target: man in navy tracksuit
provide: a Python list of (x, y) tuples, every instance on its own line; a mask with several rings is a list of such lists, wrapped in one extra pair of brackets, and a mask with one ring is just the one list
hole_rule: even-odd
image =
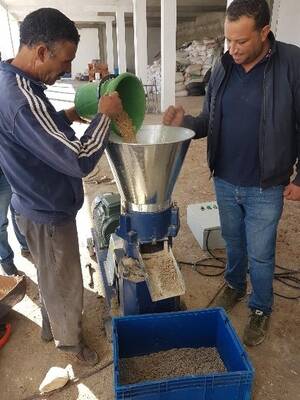
[[(207, 136), (207, 147), (208, 163), (213, 176), (220, 215), (222, 234), (226, 243), (227, 259), (225, 274), (226, 285), (214, 304), (223, 307), (228, 311), (246, 295), (247, 277), (248, 267), (252, 289), (248, 304), (251, 311), (249, 321), (245, 327), (243, 338), (245, 344), (254, 346), (262, 343), (266, 336), (273, 304), (273, 278), (274, 274), (277, 226), (281, 216), (284, 198), (288, 200), (300, 200), (300, 172), (299, 168), (300, 150), (300, 48), (276, 41), (270, 29), (270, 14), (267, 2), (263, 0), (233, 0), (226, 12), (225, 27), (225, 35), (228, 45), (228, 51), (223, 56), (221, 61), (212, 72), (202, 113), (197, 117), (185, 116), (182, 107), (169, 107), (164, 116), (164, 124), (187, 127), (194, 130), (197, 138)], [(298, 164), (297, 173), (294, 179), (290, 182), (296, 164)]]
[[(12, 221), (15, 234), (18, 241), (21, 247), (21, 254), (26, 258), (30, 259), (30, 252), (29, 252), (25, 237), (20, 232), (15, 220), (15, 214), (14, 210), (10, 205), (11, 200), (11, 189), (3, 172), (0, 167), (0, 274), (11, 275), (15, 275), (22, 274), (17, 268), (14, 263), (14, 253), (8, 241), (8, 234), (7, 230), (8, 224), (8, 210), (10, 206), (11, 214)], [(1, 51), (0, 53), (0, 62), (1, 60)]]
[(99, 111), (79, 141), (69, 124), (79, 119), (74, 107), (65, 111), (57, 112), (44, 94), (45, 84), (52, 85), (60, 76), (71, 71), (71, 63), (75, 56), (79, 39), (79, 35), (74, 23), (58, 10), (44, 7), (26, 16), (20, 27), (20, 47), (15, 59), (0, 63), (0, 165), (12, 189), (12, 205), (16, 211), (16, 219), (21, 231), (25, 236), (32, 256), (37, 267), (43, 319), (42, 338), (47, 341), (54, 338), (56, 346), (60, 349), (71, 353), (80, 360), (90, 365), (98, 363), (97, 353), (89, 348), (84, 342), (82, 336), (81, 322), (83, 303), (83, 290), (78, 241), (75, 218), (83, 203), (83, 193), (82, 178), (92, 171), (103, 152), (108, 140), (110, 119), (123, 110), (120, 98), (116, 95), (100, 97)]

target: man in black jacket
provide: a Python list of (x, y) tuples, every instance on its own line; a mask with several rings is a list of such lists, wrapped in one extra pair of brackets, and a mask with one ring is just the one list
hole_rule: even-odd
[(295, 164), (300, 158), (300, 48), (276, 41), (270, 29), (270, 13), (266, 0), (234, 0), (227, 9), (225, 23), (225, 35), (229, 49), (212, 73), (202, 113), (197, 117), (185, 116), (183, 108), (171, 106), (165, 112), (163, 122), (168, 125), (189, 127), (195, 131), (198, 138), (207, 136), (208, 144), (208, 162), (214, 181), (217, 201), (219, 206), (222, 234), (226, 243), (227, 263), (225, 274), (226, 285), (224, 290), (216, 300), (215, 305), (223, 307), (228, 311), (246, 295), (246, 276), (249, 269), (252, 291), (249, 301), (251, 312), (249, 321), (245, 328), (243, 340), (246, 345), (258, 345), (265, 339), (273, 303), (273, 282), (277, 227), (281, 216), (284, 198), (288, 200), (300, 200), (300, 172), (290, 184), (290, 178), (293, 173)]

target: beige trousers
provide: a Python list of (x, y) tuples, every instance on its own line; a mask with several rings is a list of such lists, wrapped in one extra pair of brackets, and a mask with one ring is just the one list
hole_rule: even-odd
[(16, 215), (16, 220), (20, 230), (24, 235), (36, 266), (37, 267), (39, 291), (40, 291), (41, 305), (44, 309), (42, 313), (44, 320), (48, 316), (52, 332), (56, 346), (62, 350), (75, 352), (80, 351), (82, 344), (82, 332), (81, 327), (83, 304), (83, 286), (76, 221), (72, 220), (61, 225), (45, 224), (38, 224), (31, 221), (21, 215)]

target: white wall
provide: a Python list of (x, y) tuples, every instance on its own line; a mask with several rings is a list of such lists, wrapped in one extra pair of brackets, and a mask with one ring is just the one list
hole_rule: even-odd
[(161, 29), (157, 27), (150, 27), (149, 26), (147, 35), (148, 43), (148, 65), (152, 65), (154, 60), (158, 53), (160, 53), (161, 49)]
[[(134, 41), (134, 32), (133, 28), (129, 27), (125, 27), (126, 45), (126, 58), (127, 70), (130, 72), (134, 73), (135, 71), (135, 60)], [(116, 55), (115, 59), (117, 62), (118, 58)], [(117, 49), (117, 46), (115, 46), (115, 49)]]
[(99, 52), (99, 47), (98, 28), (83, 28), (79, 29), (80, 39), (76, 56), (72, 64), (72, 77), (74, 77), (76, 73), (82, 73), (88, 69), (88, 64), (94, 59), (101, 59)]
[[(130, 72), (134, 72), (135, 68), (134, 63), (134, 39), (133, 28), (129, 27), (125, 27), (125, 31), (126, 51), (126, 58), (127, 70)], [(113, 38), (114, 60), (114, 68), (118, 68), (118, 62), (117, 43), (117, 38), (116, 29), (117, 28), (113, 27)]]
[[(152, 64), (156, 55), (160, 52), (161, 48), (160, 43), (161, 37), (161, 33), (160, 28), (150, 27), (147, 32), (148, 46), (148, 65)], [(125, 33), (126, 35), (126, 53), (127, 69), (131, 72), (135, 73), (135, 68), (134, 37), (134, 32), (132, 27), (126, 27)], [(117, 62), (118, 58), (117, 56), (116, 35), (116, 31), (114, 27), (113, 29), (114, 53), (114, 58), (115, 68), (119, 67), (118, 66)]]
[(11, 16), (4, 7), (0, 3), (0, 25), (1, 29), (0, 38), (0, 46), (1, 56), (3, 60), (8, 59), (14, 57), (18, 49), (19, 43), (19, 29), (17, 21)]
[(272, 26), (277, 40), (285, 42), (294, 44), (300, 46), (300, 0), (278, 0), (274, 2), (274, 8), (273, 10), (276, 21), (272, 21)]
[(9, 13), (9, 21), (11, 33), (11, 39), (12, 49), (11, 47), (12, 56), (14, 56), (17, 54), (19, 47), (20, 42), (19, 31), (19, 22), (13, 17)]

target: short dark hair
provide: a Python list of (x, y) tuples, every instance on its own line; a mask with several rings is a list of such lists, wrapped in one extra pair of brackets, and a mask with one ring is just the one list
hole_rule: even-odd
[(226, 16), (229, 21), (235, 21), (242, 17), (242, 16), (246, 16), (254, 19), (255, 23), (256, 29), (261, 29), (265, 26), (270, 24), (270, 10), (268, 4), (266, 0), (234, 0), (228, 7), (226, 12)]
[(80, 36), (74, 22), (57, 9), (49, 8), (41, 8), (32, 12), (26, 16), (20, 26), (20, 48), (24, 45), (31, 47), (39, 43), (45, 43), (49, 48), (59, 41), (69, 41), (78, 44)]

